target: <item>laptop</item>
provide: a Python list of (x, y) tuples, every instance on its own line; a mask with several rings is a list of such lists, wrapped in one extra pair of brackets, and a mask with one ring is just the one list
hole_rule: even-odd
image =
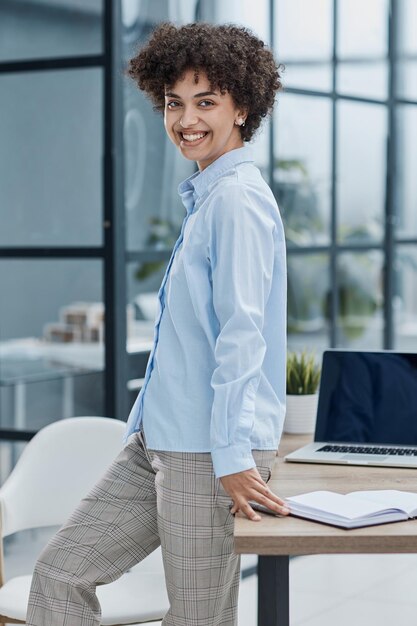
[(417, 468), (417, 354), (388, 351), (368, 352), (360, 351), (329, 350), (324, 352), (314, 442), (295, 451), (284, 458), (290, 462), (327, 463)]

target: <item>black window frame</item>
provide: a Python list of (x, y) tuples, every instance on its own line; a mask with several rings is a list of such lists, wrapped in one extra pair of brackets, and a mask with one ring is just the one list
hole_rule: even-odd
[[(395, 231), (397, 211), (396, 206), (396, 198), (398, 158), (398, 141), (396, 123), (397, 108), (402, 105), (417, 106), (417, 101), (396, 97), (398, 76), (397, 65), (399, 54), (399, 5), (397, 0), (388, 0), (388, 94), (386, 100), (349, 95), (338, 91), (336, 82), (338, 67), (341, 62), (337, 54), (338, 41), (337, 37), (338, 9), (338, 0), (333, 0), (332, 5), (333, 16), (332, 23), (332, 33), (333, 41), (331, 62), (332, 80), (332, 87), (330, 91), (324, 91), (291, 87), (286, 87), (286, 93), (296, 95), (326, 98), (332, 102), (331, 136), (331, 194), (330, 241), (329, 245), (297, 247), (287, 246), (287, 256), (327, 253), (330, 259), (329, 348), (339, 347), (337, 324), (339, 309), (337, 265), (340, 254), (347, 252), (367, 252), (371, 250), (380, 250), (383, 255), (383, 318), (384, 322), (383, 339), (383, 349), (394, 349), (394, 329), (393, 298), (395, 291), (394, 263), (397, 249), (399, 245), (417, 246), (417, 237), (405, 237), (397, 236)], [(377, 105), (386, 108), (388, 115), (386, 154), (386, 168), (384, 222), (384, 235), (381, 243), (356, 243), (346, 244), (338, 242), (337, 235), (338, 211), (336, 192), (337, 156), (337, 104), (342, 101), (346, 101)], [(278, 155), (274, 143), (273, 120), (270, 135), (270, 183), (273, 175), (273, 160)], [(270, 0), (271, 45), (274, 49), (276, 0)], [(285, 59), (278, 59), (285, 64)], [(288, 64), (289, 71), (292, 64)]]

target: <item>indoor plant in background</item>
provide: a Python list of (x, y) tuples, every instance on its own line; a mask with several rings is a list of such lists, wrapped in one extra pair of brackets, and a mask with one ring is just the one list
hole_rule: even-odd
[(291, 434), (305, 434), (314, 432), (318, 400), (318, 389), (320, 378), (320, 366), (318, 365), (314, 354), (304, 351), (300, 353), (288, 352), (287, 359), (286, 392), (287, 394), (286, 400), (287, 404), (284, 426), (284, 431)]

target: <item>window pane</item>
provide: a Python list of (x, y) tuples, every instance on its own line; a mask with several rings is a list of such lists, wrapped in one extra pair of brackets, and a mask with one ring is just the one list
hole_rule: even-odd
[(364, 253), (343, 253), (339, 255), (337, 266), (337, 277), (339, 308), (337, 324), (337, 340), (338, 347), (346, 347), (362, 349), (374, 349), (382, 348), (383, 340), (382, 295), (383, 269), (383, 255), (381, 251), (374, 250)]
[(397, 222), (398, 235), (408, 237), (413, 236), (417, 236), (417, 191), (415, 171), (415, 165), (417, 158), (417, 150), (415, 137), (417, 137), (417, 106), (406, 106), (398, 107), (397, 114), (397, 151), (399, 162), (397, 170), (396, 204), (398, 217)]
[(338, 41), (337, 52), (340, 63), (338, 68), (337, 81), (337, 89), (341, 92), (363, 97), (386, 98), (387, 94), (388, 66), (387, 62), (388, 46), (388, 0), (369, 0), (365, 3), (360, 0), (338, 0), (338, 12), (337, 27)]
[(209, 2), (201, 2), (201, 20), (219, 24), (230, 23), (246, 26), (250, 29), (267, 44), (270, 42), (270, 31), (269, 8), (270, 0), (258, 0), (255, 11), (252, 0), (221, 0), (212, 0)]
[(331, 165), (331, 101), (323, 98), (311, 97), (283, 94), (279, 101), (276, 114), (275, 134), (274, 189), (284, 219), (288, 244), (300, 246), (329, 243)]
[(394, 307), (395, 349), (400, 350), (417, 352), (417, 291), (415, 287), (417, 283), (417, 246), (398, 246), (395, 267), (395, 290)]
[(0, 260), (0, 366), (0, 428), (37, 429), (55, 420), (76, 415), (103, 415), (103, 396), (102, 375), (104, 364), (102, 286), (102, 266), (100, 261), (46, 260)]
[(327, 91), (331, 89), (332, 79), (331, 59), (332, 55), (332, 25), (333, 13), (331, 0), (280, 0), (276, 0), (275, 5), (275, 22), (274, 26), (275, 34), (274, 39), (278, 60), (286, 65), (284, 80), (286, 86), (308, 88)]
[(171, 21), (179, 24), (193, 22), (197, 21), (199, 14), (203, 8), (199, 6), (201, 4), (199, 0), (158, 0), (157, 2), (146, 0), (121, 0), (121, 4), (122, 20), (124, 28), (123, 38), (125, 42), (129, 40), (133, 43), (132, 53), (137, 47), (138, 40), (135, 39), (137, 34), (144, 30), (150, 32), (159, 23), (163, 21)]
[(377, 62), (371, 63), (339, 63), (337, 71), (337, 89), (339, 93), (367, 98), (381, 99), (382, 100), (387, 97), (388, 83), (388, 66), (387, 62)]
[(102, 0), (70, 0), (66, 2), (50, 1), (37, 2), (18, 0), (3, 0), (0, 4), (0, 61), (67, 56), (100, 53), (102, 49)]
[(318, 353), (329, 346), (328, 331), (328, 309), (327, 304), (329, 296), (329, 260), (327, 254), (298, 255), (289, 253), (288, 258), (288, 339), (289, 349), (294, 350), (307, 348), (317, 350)]
[(378, 58), (387, 54), (388, 38), (388, 0), (369, 0), (365, 3), (360, 0), (338, 0), (338, 21), (337, 25), (338, 43), (338, 56), (342, 58), (352, 57), (357, 58)]
[(417, 100), (417, 3), (413, 0), (397, 0), (398, 16), (398, 34), (397, 38), (398, 44), (398, 78), (397, 85), (399, 97), (412, 100)]
[(100, 245), (102, 238), (102, 175), (102, 82), (101, 69), (74, 70), (22, 73), (0, 76), (2, 96), (0, 100), (0, 220), (0, 246), (16, 246), (73, 245), (77, 246)]
[(284, 88), (290, 87), (291, 88), (308, 89), (310, 90), (328, 92), (332, 89), (330, 66), (324, 63), (312, 63), (311, 65), (295, 62), (285, 62), (279, 58), (279, 62), (284, 62), (285, 68), (282, 77)]
[(383, 236), (386, 168), (387, 111), (383, 106), (346, 102), (340, 102), (338, 106), (337, 149), (337, 180), (338, 238), (344, 242), (380, 241)]

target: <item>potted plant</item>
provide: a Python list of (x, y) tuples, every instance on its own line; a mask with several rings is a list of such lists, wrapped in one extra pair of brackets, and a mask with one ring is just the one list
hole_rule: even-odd
[(294, 434), (305, 434), (314, 432), (318, 400), (318, 389), (320, 378), (320, 368), (316, 361), (314, 354), (304, 351), (301, 353), (288, 353), (287, 358), (287, 370), (286, 383), (287, 403), (286, 416), (284, 424), (284, 432)]

